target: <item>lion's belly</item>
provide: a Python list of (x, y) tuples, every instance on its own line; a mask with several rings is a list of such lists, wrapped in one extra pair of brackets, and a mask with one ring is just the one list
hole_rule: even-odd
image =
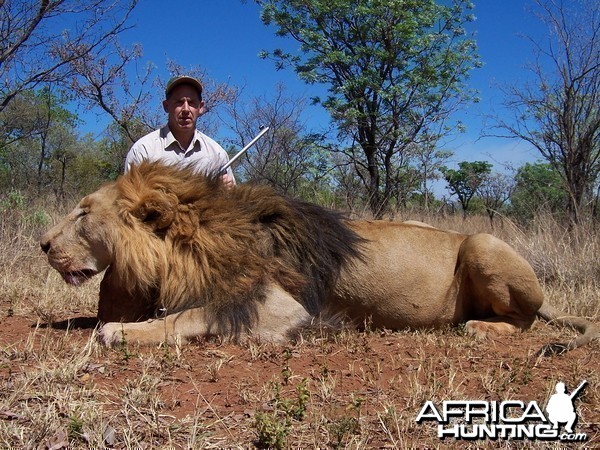
[(458, 250), (464, 236), (439, 230), (388, 222), (359, 222), (353, 225), (359, 233), (370, 241), (364, 248), (365, 260), (343, 270), (331, 300), (333, 307), (342, 310), (355, 321), (370, 320), (373, 326), (390, 328), (419, 327), (437, 326), (454, 322), (457, 305), (457, 285), (454, 279)]

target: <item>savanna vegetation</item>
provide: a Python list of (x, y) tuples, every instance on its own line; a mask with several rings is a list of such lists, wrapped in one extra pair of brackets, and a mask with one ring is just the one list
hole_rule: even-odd
[[(477, 97), (468, 86), (469, 74), (480, 65), (475, 38), (466, 31), (474, 19), (472, 3), (462, 0), (445, 7), (434, 2), (367, 2), (357, 9), (347, 1), (323, 2), (294, 2), (261, 1), (264, 22), (275, 27), (277, 34), (299, 41), (302, 51), (293, 55), (277, 49), (260, 53), (283, 69), (292, 68), (307, 83), (319, 83), (329, 88), (324, 97), (309, 99), (322, 105), (331, 115), (330, 129), (309, 130), (302, 116), (310, 100), (289, 95), (283, 86), (275, 86), (270, 94), (248, 99), (243, 89), (214, 80), (198, 67), (184, 68), (169, 60), (167, 70), (173, 74), (192, 72), (204, 81), (207, 112), (201, 119), (200, 128), (223, 135), (222, 142), (233, 153), (256, 135), (258, 123), (272, 129), (243, 159), (235, 171), (242, 182), (270, 183), (282, 192), (354, 213), (376, 217), (412, 216), (417, 212), (449, 214), (485, 214), (491, 221), (502, 216), (527, 226), (538, 211), (552, 216), (566, 225), (598, 221), (600, 196), (600, 127), (598, 67), (598, 5), (582, 0), (580, 8), (540, 1), (537, 11), (550, 28), (548, 41), (533, 43), (534, 50), (540, 54), (532, 68), (534, 83), (506, 89), (506, 106), (516, 119), (495, 118), (495, 133), (529, 142), (539, 153), (539, 161), (507, 169), (489, 161), (461, 161), (452, 168), (450, 162), (458, 157), (444, 147), (444, 138), (462, 128), (452, 114)], [(16, 2), (4, 2), (1, 13), (8, 18), (0, 71), (5, 86), (0, 93), (0, 186), (3, 196), (17, 195), (27, 202), (44, 198), (51, 204), (67, 204), (122, 173), (124, 157), (132, 142), (164, 121), (158, 92), (150, 81), (160, 82), (150, 66), (140, 79), (128, 80), (126, 67), (143, 62), (139, 48), (123, 49), (117, 40), (135, 3), (107, 9), (106, 22), (93, 15), (88, 7), (70, 8), (66, 1), (49, 2), (39, 11), (32, 7), (20, 9)], [(55, 20), (60, 16), (90, 20), (90, 31), (75, 41), (72, 36), (50, 36), (47, 28), (18, 25), (32, 19)], [(94, 108), (110, 119), (107, 128), (92, 136), (78, 133), (78, 108)], [(40, 60), (26, 73), (21, 73), (24, 60)], [(79, 45), (75, 48), (53, 43), (68, 38)], [(122, 19), (108, 21), (108, 11)], [(40, 45), (42, 37), (54, 46)], [(544, 55), (551, 64), (540, 65)]]
[[(110, 350), (99, 345), (94, 336), (99, 277), (78, 288), (69, 287), (49, 265), (36, 242), (47, 221), (53, 221), (61, 214), (44, 204), (32, 208), (13, 195), (10, 204), (2, 203), (0, 271), (0, 448), (9, 448), (307, 448), (497, 448), (498, 441), (468, 442), (437, 438), (436, 426), (414, 422), (425, 400), (535, 400), (544, 405), (558, 380), (564, 381), (571, 390), (585, 378), (590, 386), (575, 402), (579, 418), (577, 432), (586, 433), (591, 448), (599, 443), (600, 397), (598, 393), (600, 345), (596, 342), (552, 359), (536, 356), (542, 345), (571, 339), (577, 332), (538, 322), (530, 331), (513, 336), (475, 341), (459, 328), (396, 331), (343, 329), (333, 332), (317, 329), (305, 331), (300, 339), (283, 347), (252, 341), (237, 346), (209, 340), (181, 346), (138, 347), (126, 344)], [(536, 217), (527, 229), (507, 220), (492, 230), (487, 216), (425, 216), (433, 225), (468, 232), (491, 231), (509, 242), (532, 263), (540, 278), (547, 301), (572, 313), (600, 321), (598, 256), (600, 241), (597, 231), (582, 224), (568, 231), (550, 215)], [(564, 443), (531, 440), (527, 448), (563, 448)]]

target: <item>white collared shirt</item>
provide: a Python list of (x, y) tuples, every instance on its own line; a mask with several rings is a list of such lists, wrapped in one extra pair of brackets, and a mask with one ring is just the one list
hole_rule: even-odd
[[(197, 130), (188, 149), (183, 149), (172, 133), (167, 124), (161, 128), (146, 135), (133, 144), (126, 157), (125, 166), (125, 173), (129, 170), (130, 166), (139, 164), (143, 161), (161, 161), (169, 165), (185, 164), (184, 165), (192, 164), (198, 173), (208, 175), (217, 173), (221, 167), (227, 163), (229, 159), (224, 149), (214, 140)], [(234, 179), (231, 167), (227, 173)]]

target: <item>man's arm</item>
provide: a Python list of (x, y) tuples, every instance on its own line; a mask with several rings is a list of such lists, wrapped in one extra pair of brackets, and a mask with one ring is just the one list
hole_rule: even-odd
[(140, 148), (135, 143), (128, 152), (126, 156), (124, 168), (124, 172), (127, 173), (132, 165), (138, 165), (142, 162), (143, 158), (140, 153)]

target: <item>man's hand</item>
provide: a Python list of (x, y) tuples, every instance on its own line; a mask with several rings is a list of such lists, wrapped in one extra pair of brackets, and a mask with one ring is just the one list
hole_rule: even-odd
[(226, 172), (222, 175), (221, 176), (221, 181), (225, 187), (229, 189), (233, 187), (235, 184), (234, 178), (228, 173)]

